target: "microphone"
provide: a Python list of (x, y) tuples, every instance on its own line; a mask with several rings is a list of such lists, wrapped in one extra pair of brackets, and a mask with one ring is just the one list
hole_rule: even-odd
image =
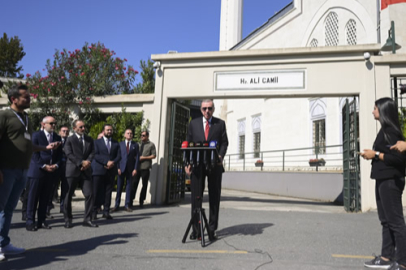
[[(193, 155), (193, 149), (190, 149), (190, 154), (189, 163), (192, 167), (194, 166)], [(195, 142), (189, 142), (189, 148), (193, 148), (195, 144), (193, 143)]]
[[(200, 149), (197, 149), (196, 160), (196, 165), (199, 166), (200, 153)], [(196, 142), (195, 145), (195, 147), (202, 147), (202, 142)]]
[(187, 166), (188, 166), (189, 161), (187, 159), (187, 152), (186, 154), (187, 150), (186, 149), (188, 148), (189, 142), (187, 141), (183, 141), (181, 145), (181, 148), (186, 150), (183, 150), (183, 161), (186, 167)]
[[(207, 151), (209, 150), (204, 150), (203, 153), (203, 162), (207, 170)], [(209, 143), (208, 141), (204, 141), (202, 144), (203, 147), (209, 147)]]
[[(215, 150), (211, 150), (211, 166), (214, 167), (217, 159), (218, 158), (214, 156), (215, 154)], [(217, 141), (210, 141), (209, 146), (211, 147), (215, 147), (213, 148), (217, 147)]]

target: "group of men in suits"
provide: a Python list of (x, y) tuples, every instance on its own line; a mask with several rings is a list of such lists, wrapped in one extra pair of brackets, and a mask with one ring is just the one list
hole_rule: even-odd
[[(53, 117), (47, 115), (42, 122), (43, 130), (33, 133), (33, 143), (40, 145), (47, 145), (52, 142), (61, 142), (63, 146), (55, 150), (51, 150), (35, 153), (32, 157), (28, 173), (26, 227), (27, 231), (35, 231), (40, 228), (52, 229), (46, 221), (46, 214), (49, 209), (48, 205), (54, 196), (54, 190), (59, 185), (58, 178), (61, 182), (61, 191), (60, 212), (64, 214), (65, 223), (64, 227), (68, 229), (73, 227), (72, 198), (78, 185), (80, 186), (85, 198), (85, 211), (82, 225), (88, 227), (95, 228), (99, 226), (94, 222), (97, 218), (97, 214), (102, 210), (102, 218), (112, 219), (111, 212), (117, 211), (120, 205), (122, 189), (126, 180), (126, 191), (125, 210), (131, 213), (133, 180), (137, 174), (137, 170), (140, 166), (140, 153), (138, 144), (132, 140), (133, 134), (131, 129), (127, 129), (124, 134), (125, 140), (120, 143), (112, 139), (113, 127), (108, 124), (104, 125), (101, 138), (94, 140), (85, 134), (85, 124), (83, 120), (75, 120), (72, 126), (74, 134), (68, 137), (69, 129), (61, 126), (60, 137), (54, 130), (57, 123)], [(114, 180), (118, 174), (117, 189), (117, 195), (114, 208), (110, 209)], [(35, 213), (37, 209), (38, 217), (37, 224), (35, 220)]]

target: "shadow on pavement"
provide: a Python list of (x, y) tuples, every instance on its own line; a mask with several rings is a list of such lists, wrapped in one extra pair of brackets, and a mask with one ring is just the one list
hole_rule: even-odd
[(313, 205), (318, 205), (322, 206), (323, 205), (328, 206), (332, 206), (336, 205), (338, 206), (341, 204), (338, 204), (330, 202), (312, 201), (308, 200), (292, 199), (260, 199), (248, 197), (243, 197), (225, 196), (221, 196), (221, 201), (228, 201), (245, 202), (243, 201), (250, 202), (269, 203), (288, 204), (292, 204)]
[(223, 238), (230, 236), (237, 235), (249, 235), (251, 236), (261, 234), (263, 233), (265, 229), (274, 225), (273, 223), (261, 223), (259, 224), (252, 223), (248, 224), (242, 224), (229, 227), (225, 228), (222, 229), (217, 231), (217, 234), (220, 239)]
[(95, 249), (101, 245), (114, 245), (127, 243), (129, 240), (119, 240), (120, 238), (129, 239), (127, 238), (137, 237), (137, 234), (134, 233), (130, 234), (116, 234), (100, 236), (88, 239), (69, 242), (57, 245), (49, 246), (28, 250), (23, 254), (13, 256), (9, 255), (7, 261), (1, 263), (2, 269), (28, 269), (43, 266), (51, 263), (55, 261), (67, 261), (68, 257), (81, 256)]

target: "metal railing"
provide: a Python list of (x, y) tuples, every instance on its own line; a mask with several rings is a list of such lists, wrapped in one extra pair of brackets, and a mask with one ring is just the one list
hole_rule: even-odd
[(258, 152), (245, 152), (242, 156), (241, 153), (233, 154), (227, 154), (224, 159), (224, 167), (226, 171), (309, 171), (338, 172), (343, 172), (343, 145), (332, 145), (330, 146), (324, 146), (325, 150), (322, 155), (317, 147), (299, 148), (291, 149), (264, 151), (259, 152), (259, 159), (258, 156)]

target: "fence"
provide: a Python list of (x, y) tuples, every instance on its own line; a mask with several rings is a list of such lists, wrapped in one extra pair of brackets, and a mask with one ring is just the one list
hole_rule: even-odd
[(314, 147), (290, 149), (278, 150), (255, 152), (250, 152), (226, 155), (224, 159), (224, 167), (226, 171), (301, 171), (303, 172), (308, 171), (312, 172), (316, 171), (331, 172), (343, 172), (343, 149), (342, 145), (333, 145), (331, 146), (324, 146), (325, 150), (321, 155), (318, 147)]

